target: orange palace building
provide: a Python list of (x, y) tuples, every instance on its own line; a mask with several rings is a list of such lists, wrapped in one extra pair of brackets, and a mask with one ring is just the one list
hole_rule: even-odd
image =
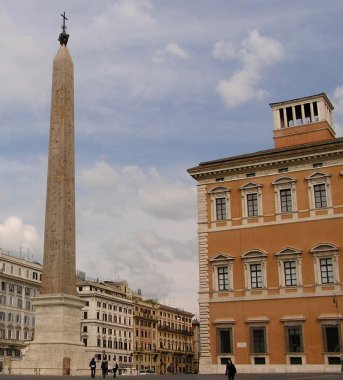
[(230, 357), (236, 365), (239, 372), (339, 372), (342, 341), (343, 295), (341, 281), (343, 277), (343, 174), (343, 138), (336, 138), (332, 118), (333, 107), (325, 92), (317, 95), (270, 104), (274, 121), (274, 149), (267, 150), (201, 163), (187, 172), (197, 181), (198, 219), (200, 341), (201, 348), (200, 373), (224, 373), (226, 360)]

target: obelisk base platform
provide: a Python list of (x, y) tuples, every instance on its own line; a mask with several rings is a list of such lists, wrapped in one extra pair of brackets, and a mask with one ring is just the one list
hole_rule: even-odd
[(11, 360), (9, 371), (12, 374), (62, 375), (84, 375), (89, 373), (89, 369), (88, 365), (91, 358), (90, 352), (86, 353), (86, 348), (80, 340), (81, 320), (81, 309), (85, 304), (79, 297), (66, 294), (53, 294), (51, 295), (42, 295), (33, 299), (33, 304), (35, 307), (35, 338), (24, 350), (20, 361)]

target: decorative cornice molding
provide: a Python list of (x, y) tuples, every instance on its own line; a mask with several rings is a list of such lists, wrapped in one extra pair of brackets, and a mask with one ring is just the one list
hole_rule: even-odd
[(216, 176), (230, 175), (238, 173), (243, 173), (256, 170), (277, 168), (302, 163), (313, 162), (324, 159), (329, 159), (333, 157), (343, 157), (343, 138), (339, 138), (325, 143), (311, 145), (307, 144), (295, 147), (291, 147), (286, 149), (274, 149), (238, 156), (231, 157), (223, 159), (201, 163), (196, 167), (189, 169), (188, 172), (194, 179), (204, 179)]

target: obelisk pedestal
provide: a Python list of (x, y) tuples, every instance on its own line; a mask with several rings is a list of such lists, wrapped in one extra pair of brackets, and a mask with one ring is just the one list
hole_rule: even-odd
[(81, 341), (81, 309), (85, 303), (77, 296), (76, 287), (75, 220), (75, 183), (74, 150), (74, 76), (73, 63), (66, 45), (69, 37), (65, 30), (65, 15), (62, 15), (64, 19), (61, 33), (59, 38), (60, 46), (54, 59), (53, 66), (49, 147), (45, 225), (43, 269), (41, 294), (32, 300), (35, 310), (35, 338), (25, 349), (21, 361), (11, 361), (11, 373), (24, 374), (57, 375), (81, 375), (89, 371), (88, 365), (90, 357)]

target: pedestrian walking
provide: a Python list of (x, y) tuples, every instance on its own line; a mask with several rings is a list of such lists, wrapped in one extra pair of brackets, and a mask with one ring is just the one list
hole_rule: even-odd
[(228, 358), (226, 366), (226, 370), (225, 375), (226, 375), (228, 376), (228, 380), (234, 380), (234, 377), (237, 371), (235, 366), (231, 359), (232, 358)]
[(94, 378), (95, 377), (96, 367), (96, 361), (94, 357), (93, 357), (90, 362), (89, 365), (89, 366), (91, 370), (91, 378)]
[(108, 372), (108, 363), (107, 359), (104, 358), (102, 361), (101, 365), (102, 375), (104, 379), (105, 379)]

